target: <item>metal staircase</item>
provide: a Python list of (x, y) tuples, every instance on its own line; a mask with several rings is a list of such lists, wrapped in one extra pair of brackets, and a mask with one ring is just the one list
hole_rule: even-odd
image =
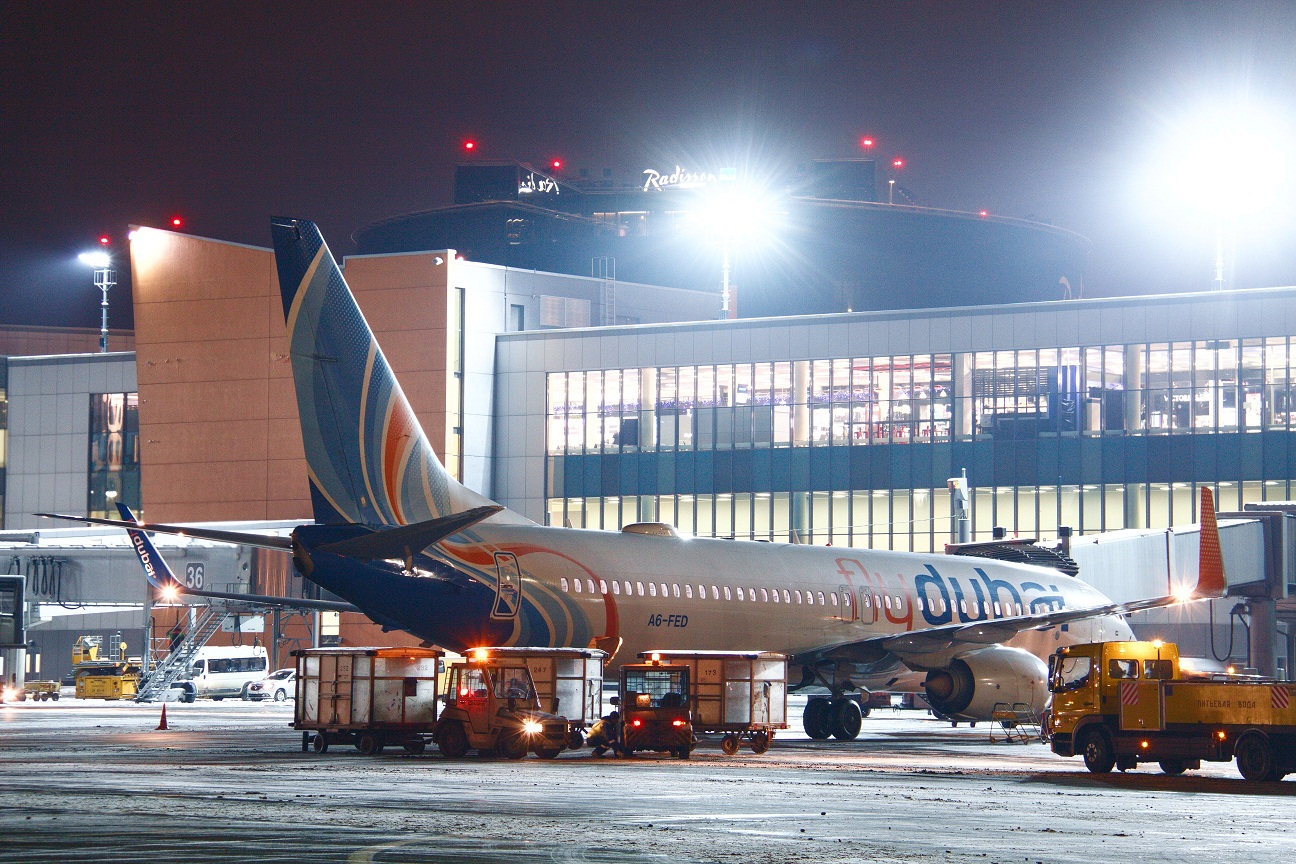
[(224, 606), (208, 605), (186, 631), (180, 643), (159, 662), (137, 694), (135, 702), (152, 702), (162, 697), (175, 681), (187, 672), (198, 653), (220, 628), (222, 623), (229, 613)]

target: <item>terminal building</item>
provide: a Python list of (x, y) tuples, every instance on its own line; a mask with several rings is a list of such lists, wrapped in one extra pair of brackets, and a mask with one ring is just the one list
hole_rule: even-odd
[[(692, 536), (937, 552), (956, 538), (948, 480), (967, 474), (972, 539), (989, 541), (997, 527), (1009, 536), (1051, 539), (1068, 526), (1078, 539), (1124, 529), (1165, 530), (1195, 523), (1197, 491), (1208, 485), (1223, 512), (1292, 499), (1296, 467), (1296, 288), (715, 320), (715, 293), (465, 261), (452, 249), (362, 254), (345, 260), (346, 275), (412, 405), (447, 467), (467, 485), (542, 524), (611, 530), (639, 521), (663, 521)], [(34, 512), (104, 513), (123, 500), (155, 521), (308, 521), (309, 497), (271, 250), (141, 228), (131, 243), (136, 325), (133, 350), (104, 355), (56, 353), (8, 358), (3, 554), (20, 568), (34, 554), (60, 558), (70, 579), (89, 564)], [(180, 559), (206, 562), (212, 582), (262, 593), (311, 592), (279, 552), (217, 560), (196, 543)], [(1182, 619), (1182, 641), (1203, 655), (1209, 638), (1228, 644), (1232, 601), (1220, 602), (1212, 620)], [(381, 635), (344, 615), (338, 637), (352, 644), (395, 636)], [(124, 573), (134, 564), (124, 541), (116, 551)], [(141, 577), (119, 599), (140, 604)], [(140, 633), (158, 627), (140, 608)], [(1119, 601), (1121, 585), (1102, 588)]]

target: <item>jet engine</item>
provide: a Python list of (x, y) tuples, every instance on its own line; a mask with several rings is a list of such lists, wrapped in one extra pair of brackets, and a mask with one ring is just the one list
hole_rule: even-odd
[(928, 671), (924, 684), (926, 701), (938, 712), (948, 717), (975, 721), (990, 720), (997, 704), (1009, 709), (1016, 705), (1025, 704), (1037, 715), (1048, 707), (1051, 696), (1047, 684), (1047, 667), (1038, 657), (1022, 649), (999, 646), (991, 646), (955, 659), (947, 667)]

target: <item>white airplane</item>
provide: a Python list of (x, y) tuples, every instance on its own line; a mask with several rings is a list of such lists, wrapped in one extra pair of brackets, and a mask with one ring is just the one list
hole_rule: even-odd
[[(358, 607), (376, 622), (459, 652), (483, 645), (599, 647), (611, 653), (613, 667), (645, 650), (773, 650), (791, 655), (794, 686), (827, 693), (809, 700), (803, 721), (811, 737), (853, 739), (860, 731), (861, 709), (855, 696), (866, 689), (921, 690), (934, 709), (951, 718), (987, 720), (998, 703), (1025, 703), (1038, 713), (1048, 705), (1045, 658), (1063, 644), (1134, 638), (1122, 615), (1188, 600), (1174, 595), (1118, 605), (1084, 582), (1053, 569), (979, 558), (679, 537), (670, 526), (645, 522), (612, 532), (540, 526), (461, 485), (442, 468), (315, 224), (305, 220), (280, 219), (272, 227), (314, 509), (314, 524), (301, 525), (286, 539), (185, 526), (59, 517), (290, 550), (302, 575)], [(1216, 596), (1224, 587), (1212, 499), (1203, 489), (1202, 567), (1193, 597)]]

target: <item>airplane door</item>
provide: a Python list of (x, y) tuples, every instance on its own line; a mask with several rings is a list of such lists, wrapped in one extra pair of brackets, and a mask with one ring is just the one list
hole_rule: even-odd
[(497, 593), (490, 618), (497, 620), (512, 620), (516, 618), (520, 607), (521, 591), (521, 576), (519, 564), (515, 555), (507, 552), (496, 552), (494, 556), (498, 574)]
[(858, 614), (857, 605), (853, 600), (854, 591), (851, 585), (840, 585), (839, 590), (841, 606), (839, 608), (839, 614), (842, 620), (848, 622), (852, 622), (858, 620)]

